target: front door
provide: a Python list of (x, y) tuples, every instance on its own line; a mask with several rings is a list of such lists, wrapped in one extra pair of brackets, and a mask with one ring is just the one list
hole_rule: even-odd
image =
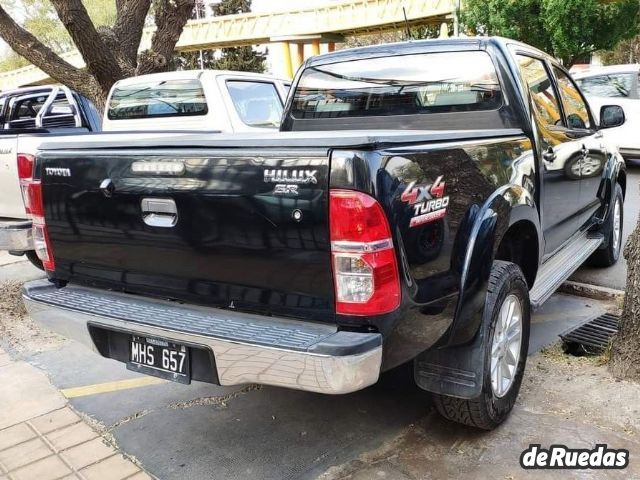
[(541, 220), (545, 241), (544, 255), (549, 255), (562, 246), (578, 229), (580, 186), (580, 164), (584, 154), (581, 142), (577, 140), (565, 122), (558, 94), (544, 60), (531, 56), (520, 54), (516, 56), (521, 74), (530, 94), (532, 115), (538, 138), (537, 151), (542, 182), (541, 189)]
[(580, 144), (583, 154), (579, 169), (574, 171), (580, 178), (579, 210), (578, 223), (580, 228), (588, 227), (601, 203), (598, 194), (603, 172), (607, 159), (607, 154), (601, 133), (597, 132), (593, 119), (586, 102), (570, 76), (557, 66), (553, 66), (553, 71), (556, 78), (562, 104), (570, 134), (576, 138), (576, 142)]

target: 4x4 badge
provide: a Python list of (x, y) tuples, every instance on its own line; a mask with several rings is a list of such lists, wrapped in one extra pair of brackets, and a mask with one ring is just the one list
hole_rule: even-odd
[(416, 185), (415, 181), (411, 182), (406, 188), (401, 196), (401, 200), (411, 206), (414, 210), (409, 226), (415, 227), (441, 219), (446, 215), (446, 209), (449, 203), (449, 196), (444, 196), (445, 184), (442, 180), (443, 176), (439, 176), (436, 181), (431, 184)]

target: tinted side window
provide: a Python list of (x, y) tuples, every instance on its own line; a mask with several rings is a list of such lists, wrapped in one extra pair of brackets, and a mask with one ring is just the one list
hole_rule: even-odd
[(575, 129), (590, 129), (591, 125), (588, 107), (579, 91), (572, 80), (565, 72), (554, 66), (553, 69), (558, 82), (558, 85), (567, 121), (568, 127)]
[(502, 105), (501, 89), (493, 63), (487, 52), (472, 51), (468, 52), (456, 52), (417, 54), (357, 60), (308, 67), (302, 74), (296, 88), (292, 105), (292, 116), (297, 119), (405, 115), (496, 110)]
[(577, 81), (580, 87), (585, 93), (596, 96), (605, 97), (629, 97), (633, 84), (633, 74), (608, 74), (606, 75), (600, 75), (581, 79)]
[(540, 122), (547, 125), (562, 125), (562, 117), (558, 99), (546, 69), (542, 61), (538, 59), (521, 55), (517, 55), (518, 64), (522, 76), (531, 94), (534, 113)]
[(269, 82), (242, 81), (230, 80), (226, 82), (229, 93), (235, 108), (243, 123), (249, 126), (258, 127), (276, 128), (280, 125), (283, 109), (282, 102), (274, 84)]

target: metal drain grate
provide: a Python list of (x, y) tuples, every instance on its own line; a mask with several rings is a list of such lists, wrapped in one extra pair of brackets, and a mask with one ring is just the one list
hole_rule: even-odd
[(602, 351), (606, 349), (609, 344), (611, 339), (618, 331), (619, 317), (608, 313), (591, 320), (590, 320), (578, 327), (559, 335), (564, 343), (567, 351), (573, 351), (577, 347), (582, 347), (587, 351)]

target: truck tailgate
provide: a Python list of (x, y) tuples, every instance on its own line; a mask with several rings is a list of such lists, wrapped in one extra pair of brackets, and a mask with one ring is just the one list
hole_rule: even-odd
[(328, 232), (328, 149), (287, 149), (268, 153), (243, 149), (163, 149), (144, 150), (113, 149), (109, 150), (46, 151), (39, 156), (47, 225), (56, 266), (54, 277), (83, 284), (236, 310), (334, 322), (334, 303)]

